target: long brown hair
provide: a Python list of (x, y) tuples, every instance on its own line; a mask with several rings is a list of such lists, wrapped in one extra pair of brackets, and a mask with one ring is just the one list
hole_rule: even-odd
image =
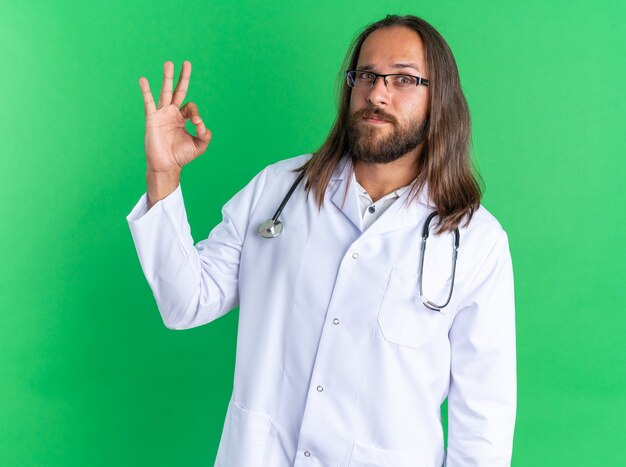
[(455, 230), (465, 217), (467, 226), (480, 202), (482, 190), (472, 170), (470, 156), (470, 117), (467, 103), (462, 91), (456, 62), (446, 41), (429, 23), (415, 16), (388, 15), (383, 19), (365, 27), (350, 45), (343, 63), (338, 90), (338, 114), (326, 140), (306, 163), (298, 171), (304, 170), (306, 178), (305, 187), (307, 193), (313, 190), (315, 199), (320, 210), (324, 202), (326, 188), (333, 172), (348, 148), (347, 129), (351, 88), (345, 82), (345, 69), (355, 69), (363, 42), (375, 30), (397, 26), (404, 26), (418, 33), (423, 42), (429, 73), (429, 104), (428, 127), (424, 147), (417, 161), (416, 181), (409, 195), (409, 200), (415, 200), (426, 184), (429, 196), (436, 207), (440, 218), (438, 232)]

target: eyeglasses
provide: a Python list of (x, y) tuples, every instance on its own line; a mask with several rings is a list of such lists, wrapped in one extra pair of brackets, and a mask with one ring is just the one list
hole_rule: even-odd
[(387, 88), (399, 92), (411, 92), (420, 84), (428, 86), (429, 80), (422, 77), (404, 74), (378, 74), (370, 71), (348, 70), (346, 73), (346, 83), (352, 88), (361, 90), (368, 89), (373, 87), (378, 77), (382, 77)]

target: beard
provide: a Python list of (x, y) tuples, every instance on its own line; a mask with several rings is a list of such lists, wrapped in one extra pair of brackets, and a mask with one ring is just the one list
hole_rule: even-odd
[[(400, 126), (394, 117), (379, 109), (367, 108), (355, 112), (349, 117), (347, 126), (348, 148), (352, 157), (367, 163), (389, 163), (417, 148), (425, 139), (428, 128), (428, 120), (419, 118), (413, 119)], [(385, 130), (376, 125), (365, 123), (364, 118), (367, 114), (389, 122), (387, 125), (392, 125), (392, 131), (383, 136), (379, 134)]]

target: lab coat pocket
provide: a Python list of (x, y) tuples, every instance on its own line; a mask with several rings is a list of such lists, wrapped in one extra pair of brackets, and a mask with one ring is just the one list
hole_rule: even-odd
[(220, 444), (215, 465), (226, 467), (269, 467), (266, 460), (271, 432), (271, 417), (263, 413), (248, 410), (231, 400), (228, 408), (223, 437)]
[(361, 444), (354, 442), (352, 451), (348, 467), (422, 467), (426, 465), (425, 458), (423, 451), (418, 449), (402, 450), (387, 450)]
[(382, 333), (385, 339), (392, 343), (416, 349), (423, 345), (444, 329), (445, 323), (445, 317), (439, 312), (427, 308), (422, 302), (419, 296), (417, 275), (412, 273), (393, 268), (391, 272), (386, 290), (382, 300), (378, 316), (378, 322)]

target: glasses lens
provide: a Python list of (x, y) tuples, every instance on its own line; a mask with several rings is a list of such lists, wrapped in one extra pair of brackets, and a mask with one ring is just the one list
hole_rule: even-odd
[(363, 89), (370, 88), (377, 76), (371, 73), (357, 70), (347, 71), (347, 82), (349, 86), (359, 89)]
[(355, 72), (353, 71), (348, 71), (346, 74), (346, 79), (348, 86), (353, 87), (355, 87)]
[(396, 75), (391, 75), (388, 79), (394, 89), (400, 92), (409, 92), (415, 90), (417, 83), (417, 78), (413, 76), (409, 75), (403, 75), (400, 74)]

